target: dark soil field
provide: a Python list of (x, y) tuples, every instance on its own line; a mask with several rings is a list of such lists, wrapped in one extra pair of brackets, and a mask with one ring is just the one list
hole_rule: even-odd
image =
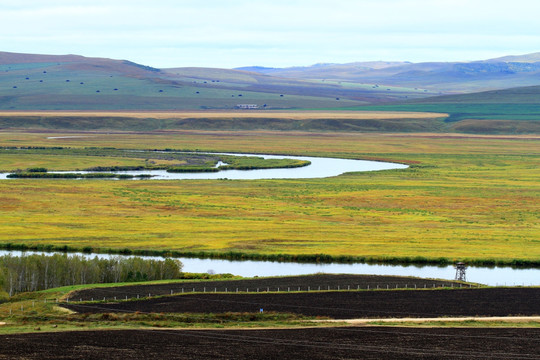
[(410, 277), (363, 275), (342, 275), (321, 274), (317, 275), (283, 277), (259, 278), (244, 280), (207, 281), (193, 281), (154, 285), (138, 285), (89, 289), (76, 292), (69, 297), (75, 300), (91, 300), (114, 299), (115, 295), (119, 299), (131, 298), (160, 295), (169, 295), (173, 293), (177, 294), (191, 292), (236, 292), (237, 288), (239, 292), (276, 291), (286, 292), (290, 291), (325, 290), (370, 289), (376, 289), (378, 285), (379, 289), (412, 288), (424, 288), (461, 286), (458, 282), (443, 280), (434, 280)]
[(404, 328), (349, 327), (345, 328), (321, 328), (258, 330), (132, 330), (21, 334), (0, 336), (0, 359), (536, 359), (540, 358), (540, 329), (514, 328), (491, 329), (479, 328)]
[(540, 315), (540, 288), (486, 288), (482, 289), (363, 291), (342, 291), (293, 293), (211, 294), (189, 294), (134, 301), (126, 301), (117, 303), (79, 304), (73, 302), (64, 306), (72, 310), (83, 313), (108, 312), (203, 313), (259, 312), (261, 308), (266, 312), (294, 313), (309, 316), (331, 317), (336, 319), (359, 318), (478, 316)]

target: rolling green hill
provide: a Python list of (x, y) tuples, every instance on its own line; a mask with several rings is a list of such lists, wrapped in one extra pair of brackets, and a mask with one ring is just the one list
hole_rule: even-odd
[(359, 107), (354, 109), (381, 111), (403, 111), (448, 113), (449, 117), (444, 120), (451, 130), (463, 132), (482, 133), (540, 133), (540, 86), (531, 86), (467, 94), (435, 97), (403, 103), (380, 106)]
[(158, 69), (133, 63), (129, 61), (98, 58), (89, 58), (73, 55), (58, 56), (5, 53), (0, 53), (0, 109), (5, 110), (183, 110), (206, 109), (233, 109), (239, 104), (255, 104), (263, 109), (282, 109), (327, 108), (378, 103), (409, 98), (426, 97), (423, 93), (405, 88), (382, 90), (366, 86), (280, 78), (251, 72), (225, 69), (191, 68)]
[[(144, 120), (99, 118), (74, 117), (68, 121), (49, 117), (45, 120), (28, 117), (24, 122), (3, 116), (0, 126), (45, 127), (83, 129), (106, 128), (128, 130), (132, 127), (145, 130), (170, 128), (303, 130), (332, 131), (453, 131), (483, 133), (540, 133), (540, 53), (463, 63), (370, 62), (346, 64), (319, 64), (314, 66), (280, 69), (256, 67), (237, 69), (221, 69), (192, 67), (159, 69), (127, 61), (69, 55), (37, 55), (0, 52), (0, 110), (151, 111), (232, 110), (243, 104), (255, 105), (257, 115), (266, 110), (339, 110), (412, 111), (450, 114), (445, 120), (439, 114), (430, 120), (413, 118), (393, 119), (353, 119), (316, 118), (293, 122), (269, 116), (240, 120), (230, 116), (222, 119), (180, 119), (165, 121), (154, 118)], [(471, 92), (477, 88), (497, 89), (511, 84), (511, 89)], [(448, 95), (447, 91), (458, 91), (466, 94)], [(533, 84), (536, 86), (514, 87), (523, 84)]]

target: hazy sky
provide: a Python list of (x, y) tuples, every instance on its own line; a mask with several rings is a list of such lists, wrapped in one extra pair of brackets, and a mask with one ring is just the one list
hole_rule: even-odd
[(477, 60), (512, 54), (522, 54), (540, 51), (540, 0), (331, 0), (327, 1), (311, 0), (219, 0), (91, 0), (0, 0), (0, 51), (48, 54), (73, 54), (129, 60), (157, 67), (196, 66), (222, 67), (226, 68), (252, 65), (277, 66), (309, 65), (321, 62), (341, 63), (359, 61), (383, 60), (434, 61)]

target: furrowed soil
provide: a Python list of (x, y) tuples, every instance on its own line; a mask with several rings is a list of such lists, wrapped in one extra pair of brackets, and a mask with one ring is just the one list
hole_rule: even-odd
[(78, 291), (69, 296), (72, 298), (82, 300), (112, 299), (116, 296), (119, 299), (127, 297), (134, 298), (138, 296), (143, 297), (149, 295), (166, 295), (191, 292), (236, 292), (236, 288), (241, 292), (258, 291), (280, 291), (335, 290), (356, 289), (397, 288), (424, 288), (461, 286), (458, 282), (443, 280), (438, 280), (409, 277), (368, 275), (347, 275), (318, 274), (316, 275), (259, 278), (236, 280), (204, 281), (199, 280), (165, 284), (135, 285), (101, 288), (94, 288)]
[(37, 333), (0, 336), (0, 359), (284, 359), (513, 359), (538, 359), (540, 355), (540, 329), (526, 329), (446, 328), (417, 328), (337, 327), (332, 328), (279, 329), (273, 330), (139, 330), (95, 331), (56, 333)]
[(470, 316), (520, 316), (540, 315), (540, 288), (485, 288), (479, 289), (434, 290), (348, 291), (285, 293), (258, 293), (242, 294), (206, 293), (178, 295), (144, 300), (112, 303), (63, 304), (67, 308), (76, 312), (85, 313), (138, 312), (151, 313), (228, 313), (259, 312), (262, 308), (264, 312), (293, 313), (316, 317), (328, 317), (336, 319), (367, 318), (395, 318), (412, 317), (416, 318)]

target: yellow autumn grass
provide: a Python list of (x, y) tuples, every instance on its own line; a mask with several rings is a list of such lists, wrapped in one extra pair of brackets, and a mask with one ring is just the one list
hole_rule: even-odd
[[(297, 154), (357, 158), (388, 159), (412, 164), (411, 169), (351, 174), (323, 179), (232, 181), (196, 181), (18, 180), (0, 181), (0, 242), (124, 248), (169, 249), (189, 251), (308, 254), (384, 256), (411, 256), (482, 259), (540, 259), (540, 137), (490, 137), (419, 134), (310, 134), (306, 133), (177, 131), (140, 134), (104, 133), (93, 137), (47, 139), (60, 133), (0, 132), (0, 145), (69, 146), (114, 146), (120, 148), (166, 148)], [(86, 133), (69, 133), (82, 136)]]
[(346, 111), (340, 112), (332, 111), (274, 111), (255, 111), (182, 111), (174, 112), (152, 111), (0, 111), (0, 116), (20, 117), (22, 116), (53, 117), (75, 117), (79, 116), (90, 117), (114, 117), (141, 118), (168, 119), (203, 118), (269, 118), (298, 120), (315, 119), (321, 118), (328, 119), (424, 119), (445, 117), (449, 114), (440, 113), (418, 112), (366, 111)]

